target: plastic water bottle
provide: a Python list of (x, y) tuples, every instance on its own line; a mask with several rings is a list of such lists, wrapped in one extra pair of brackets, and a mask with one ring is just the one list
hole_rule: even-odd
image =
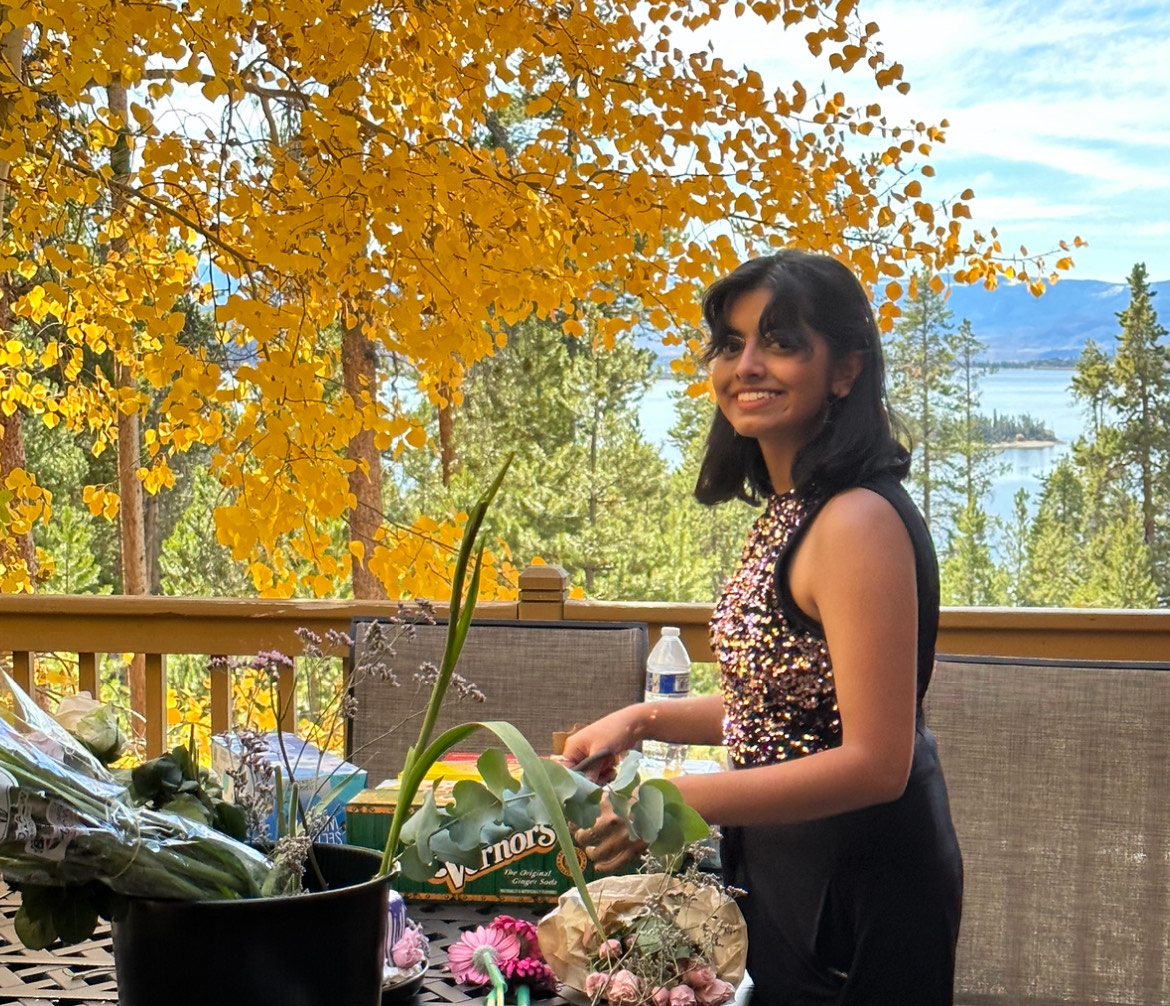
[[(649, 655), (646, 673), (644, 699), (646, 703), (688, 697), (691, 665), (689, 656), (680, 638), (680, 628), (665, 625), (661, 632), (661, 637)], [(665, 774), (676, 774), (682, 770), (687, 754), (687, 744), (671, 744), (648, 740), (643, 743), (643, 755), (664, 762)]]

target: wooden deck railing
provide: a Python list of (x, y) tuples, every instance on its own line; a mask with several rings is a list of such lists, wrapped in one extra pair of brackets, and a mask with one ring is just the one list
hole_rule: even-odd
[[(15, 679), (26, 689), (31, 685), (35, 655), (45, 653), (77, 654), (80, 688), (97, 695), (98, 655), (110, 653), (144, 654), (146, 667), (146, 750), (153, 755), (163, 751), (166, 743), (166, 657), (181, 654), (244, 656), (273, 648), (294, 654), (301, 650), (294, 630), (303, 626), (322, 634), (328, 629), (347, 631), (354, 615), (396, 614), (396, 602), (38, 595), (0, 595), (0, 653), (10, 653)], [(1137, 661), (1170, 661), (1170, 611), (1059, 609), (943, 609), (938, 647), (940, 653)], [(663, 625), (678, 625), (692, 660), (711, 661), (706, 628), (712, 605), (662, 602), (599, 602), (567, 600), (567, 576), (556, 566), (531, 566), (521, 574), (518, 601), (481, 603), (476, 609), (479, 618), (544, 620), (646, 621), (650, 626), (652, 645)], [(218, 733), (230, 724), (230, 684), (227, 670), (211, 670), (211, 728)]]

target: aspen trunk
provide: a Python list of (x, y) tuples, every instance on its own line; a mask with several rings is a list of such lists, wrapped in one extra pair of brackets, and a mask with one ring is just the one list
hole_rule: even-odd
[[(383, 513), (380, 455), (376, 447), (372, 429), (363, 429), (349, 442), (346, 456), (357, 464), (348, 476), (349, 489), (355, 499), (355, 505), (348, 513), (349, 537), (351, 542), (360, 542), (364, 549), (364, 557), (360, 562), (355, 555), (352, 567), (352, 581), (353, 596), (358, 599), (384, 599), (386, 595), (383, 585), (368, 569), (367, 563), (375, 547), (375, 535), (382, 523)], [(344, 327), (342, 337), (342, 366), (344, 387), (358, 410), (363, 408), (363, 392), (372, 399), (377, 395), (376, 350), (374, 344), (362, 333), (360, 315), (351, 326)]]
[[(117, 415), (117, 469), (120, 500), (119, 521), (121, 556), (122, 590), (125, 595), (147, 595), (149, 591), (145, 543), (145, 530), (142, 484), (137, 475), (141, 449), (140, 425), (138, 411), (127, 413), (119, 409)], [(119, 82), (113, 82), (106, 88), (111, 115), (120, 119), (123, 127), (109, 157), (115, 182), (127, 182), (131, 172), (131, 152), (124, 128), (128, 118), (126, 88)], [(137, 653), (131, 663), (128, 682), (135, 734), (141, 735), (144, 730), (146, 710), (145, 658)], [(122, 360), (115, 347), (115, 383), (118, 389), (136, 389), (134, 373), (125, 360), (133, 351), (133, 347), (122, 347)], [(111, 219), (120, 222), (125, 215), (125, 198), (120, 188), (111, 188)], [(123, 258), (129, 249), (126, 236), (118, 235), (111, 242), (111, 250)]]
[[(25, 32), (23, 28), (12, 28), (0, 38), (0, 123), (7, 127), (13, 101), (9, 96), (16, 81), (23, 76), (23, 46)], [(0, 485), (14, 469), (25, 469), (27, 464), (23, 438), (21, 413), (19, 409), (9, 416), (0, 415)], [(12, 303), (13, 293), (6, 277), (0, 277), (0, 342), (6, 341), (13, 329)], [(16, 554), (25, 564), (31, 582), (36, 575), (36, 553), (31, 532), (15, 536)], [(0, 237), (7, 231), (6, 203), (9, 164), (0, 160)], [(13, 372), (7, 368), (0, 378), (0, 386), (12, 379)], [(8, 11), (7, 5), (0, 4), (0, 22)]]
[(451, 401), (451, 389), (446, 385), (441, 385), (440, 392), (447, 404), (440, 407), (438, 412), (441, 476), (443, 486), (448, 488), (457, 463), (454, 436), (453, 411)]

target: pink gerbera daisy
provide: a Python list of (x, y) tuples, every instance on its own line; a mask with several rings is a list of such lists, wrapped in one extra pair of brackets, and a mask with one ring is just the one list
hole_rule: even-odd
[(520, 952), (520, 940), (515, 934), (490, 927), (480, 927), (462, 934), (459, 940), (448, 948), (448, 964), (456, 982), (469, 982), (477, 984), (487, 984), (492, 980), (488, 970), (489, 962), (501, 968), (516, 959)]

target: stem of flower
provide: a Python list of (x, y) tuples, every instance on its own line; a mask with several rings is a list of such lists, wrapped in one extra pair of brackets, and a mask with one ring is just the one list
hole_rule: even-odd
[(530, 990), (528, 985), (524, 984), (519, 984), (516, 989), (516, 1002), (517, 1006), (530, 1006)]
[(497, 965), (492, 961), (487, 961), (487, 972), (491, 978), (493, 987), (492, 994), (493, 998), (488, 1001), (496, 1003), (500, 1006), (504, 1006), (504, 1000), (507, 984)]

